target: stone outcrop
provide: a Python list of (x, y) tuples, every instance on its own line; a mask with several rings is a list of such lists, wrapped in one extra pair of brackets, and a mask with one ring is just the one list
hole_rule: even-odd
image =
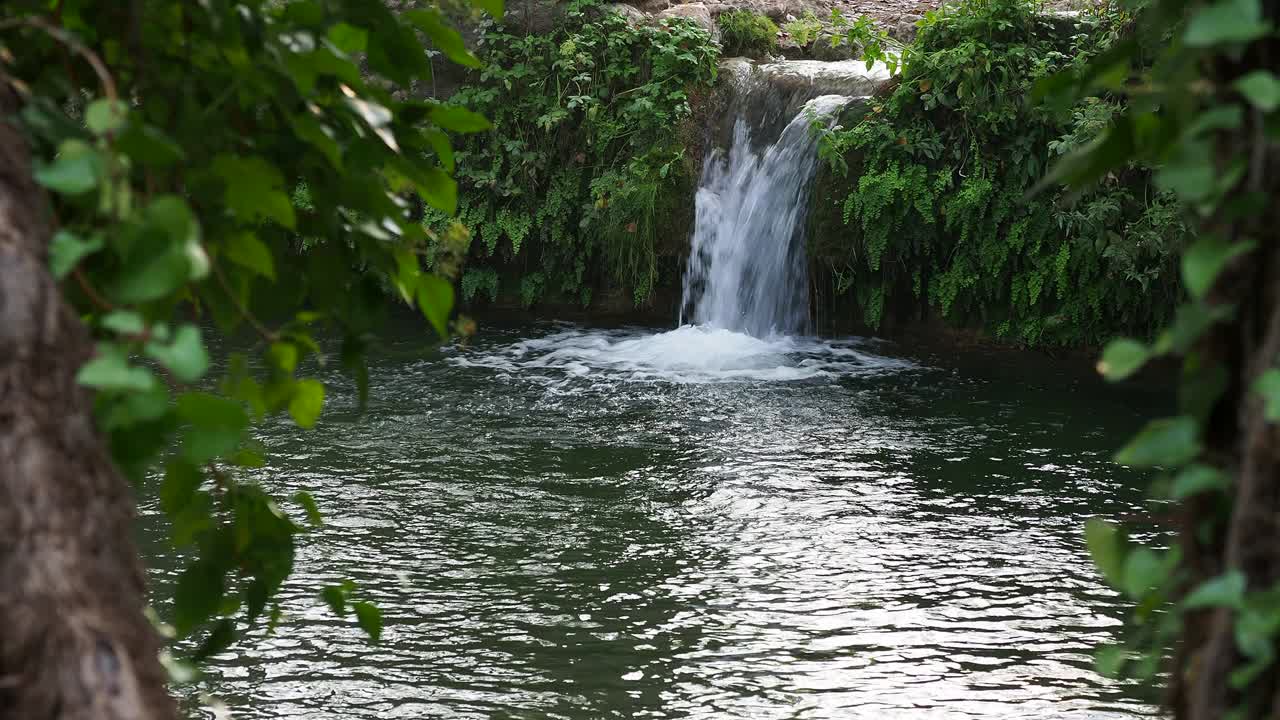
[(715, 38), (719, 39), (719, 30), (709, 7), (704, 2), (693, 2), (670, 7), (658, 13), (656, 17), (660, 19), (671, 18), (681, 18), (691, 20), (710, 32)]
[(617, 14), (625, 18), (629, 24), (635, 25), (643, 23), (647, 21), (649, 17), (649, 13), (635, 6), (621, 3), (613, 3), (603, 6), (605, 11)]

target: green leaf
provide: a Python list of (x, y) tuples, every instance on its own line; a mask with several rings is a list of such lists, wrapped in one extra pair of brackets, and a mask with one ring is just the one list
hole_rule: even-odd
[(114, 143), (117, 150), (126, 155), (139, 164), (155, 167), (168, 167), (186, 158), (185, 152), (181, 146), (171, 138), (155, 127), (135, 122), (129, 125)]
[(399, 145), (390, 126), (393, 116), (392, 112), (383, 105), (356, 97), (347, 97), (345, 102), (383, 141), (392, 151), (399, 152)]
[(1212, 148), (1206, 139), (1183, 141), (1174, 145), (1172, 153), (1156, 171), (1155, 180), (1158, 187), (1173, 192), (1185, 201), (1194, 202), (1206, 198), (1213, 190), (1218, 174), (1217, 168), (1213, 161)]
[[(171, 408), (168, 390), (157, 382), (150, 390), (126, 392), (108, 406), (105, 412), (99, 415), (99, 422), (102, 429), (113, 433), (141, 425), (150, 426), (140, 431), (154, 437), (157, 429), (152, 423), (165, 417)], [(133, 449), (141, 449), (136, 441), (129, 441)], [(162, 436), (160, 442), (168, 440)]]
[(308, 517), (309, 522), (315, 527), (319, 527), (323, 526), (323, 520), (318, 507), (314, 499), (310, 493), (306, 491), (299, 491), (294, 496), (294, 500), (303, 507)]
[(275, 280), (274, 262), (270, 250), (252, 233), (248, 231), (233, 233), (228, 239), (223, 251), (230, 260), (264, 277)]
[(1280, 81), (1272, 72), (1265, 70), (1256, 70), (1237, 79), (1233, 85), (1248, 101), (1265, 113), (1270, 113), (1280, 107)]
[(165, 345), (154, 341), (147, 343), (144, 349), (147, 355), (168, 368), (178, 380), (188, 383), (196, 382), (204, 376), (209, 367), (209, 358), (204, 345), (200, 329), (193, 325), (187, 324), (180, 327), (175, 333), (171, 342)]
[(1143, 547), (1136, 547), (1130, 552), (1125, 560), (1123, 574), (1124, 580), (1122, 588), (1127, 595), (1135, 601), (1143, 599), (1151, 590), (1162, 583), (1166, 576), (1166, 572), (1159, 556), (1149, 548)]
[(279, 168), (259, 157), (243, 157), (220, 155), (213, 161), (213, 170), (223, 181), (225, 188), (224, 199), (231, 211), (246, 221), (270, 219), (289, 229), (294, 229), (297, 223), (294, 209), (288, 195), (283, 192), (284, 180)]
[[(201, 228), (198, 220), (185, 199), (176, 195), (168, 194), (158, 196), (150, 202), (146, 210), (146, 219), (150, 227), (161, 230), (174, 244), (181, 245), (201, 242)], [(192, 278), (200, 280), (203, 274)]]
[(50, 270), (56, 279), (62, 279), (74, 269), (82, 259), (102, 249), (104, 245), (101, 236), (96, 235), (87, 240), (82, 239), (76, 235), (66, 230), (59, 230), (52, 238), (50, 244)]
[(243, 406), (237, 401), (204, 392), (189, 392), (179, 396), (177, 403), (178, 415), (191, 426), (184, 438), (183, 451), (187, 458), (198, 466), (212, 459), (232, 453), (240, 443), (249, 424), (249, 418)]
[(189, 281), (202, 279), (209, 271), (208, 259), (201, 244), (201, 227), (184, 199), (174, 195), (164, 195), (156, 198), (148, 206), (145, 213), (145, 226), (148, 240), (145, 246), (130, 251), (112, 292), (113, 296), (121, 303), (132, 304), (161, 299), (177, 290)]
[(96, 135), (101, 136), (114, 133), (124, 126), (130, 107), (122, 101), (118, 100), (113, 101), (103, 98), (90, 103), (84, 113), (85, 123), (89, 130)]
[(1197, 137), (1205, 133), (1216, 130), (1233, 130), (1239, 127), (1243, 121), (1243, 109), (1238, 105), (1227, 105), (1207, 109), (1188, 125), (1184, 132), (1185, 137)]
[(127, 351), (118, 346), (107, 342), (98, 346), (96, 356), (79, 370), (76, 381), (81, 385), (104, 391), (132, 391), (143, 392), (151, 390), (157, 386), (157, 380), (152, 372), (144, 368), (129, 366)]
[(1194, 48), (1228, 44), (1246, 43), (1261, 37), (1269, 32), (1269, 25), (1262, 20), (1262, 13), (1259, 0), (1221, 0), (1197, 10), (1188, 22), (1184, 36), (1185, 44)]
[(1174, 500), (1184, 500), (1200, 493), (1209, 492), (1224, 491), (1229, 487), (1227, 476), (1219, 469), (1200, 464), (1194, 464), (1185, 468), (1174, 478), (1170, 491), (1170, 497)]
[(114, 288), (112, 294), (119, 302), (127, 304), (141, 303), (163, 298), (185, 284), (191, 266), (184, 254), (166, 251), (157, 255), (141, 256), (125, 265), (125, 269)]
[[(1242, 637), (1255, 642), (1261, 640), (1269, 653), (1257, 658), (1242, 666), (1237, 666), (1228, 677), (1228, 683), (1234, 690), (1243, 690), (1255, 681), (1262, 673), (1271, 668), (1275, 661), (1275, 652), (1271, 645), (1270, 640), (1250, 635), (1241, 636), (1237, 634), (1238, 639)], [(1235, 715), (1227, 714), (1223, 720), (1238, 720), (1245, 716), (1242, 710)], [(1237, 633), (1241, 632), (1240, 626), (1237, 624)]]
[(1246, 579), (1243, 573), (1238, 570), (1234, 570), (1207, 581), (1194, 590), (1183, 601), (1183, 609), (1188, 610), (1215, 607), (1238, 608), (1242, 605), (1246, 588)]
[(34, 171), (34, 176), (38, 183), (52, 191), (67, 195), (79, 195), (96, 188), (102, 175), (102, 159), (98, 152), (81, 140), (68, 140), (61, 145), (57, 158), (52, 164), (39, 167)]
[(437, 129), (427, 129), (424, 134), (446, 172), (453, 173), (456, 167), (455, 153), (448, 135)]
[(238, 467), (251, 468), (260, 468), (265, 467), (266, 461), (261, 452), (247, 448), (241, 448), (230, 459), (230, 463)]
[(334, 614), (340, 617), (345, 617), (347, 613), (346, 608), (346, 594), (343, 588), (338, 586), (327, 586), (322, 590), (321, 595), (323, 599), (330, 608)]
[(324, 393), (323, 383), (314, 379), (305, 379), (297, 382), (294, 387), (289, 404), (289, 412), (297, 424), (303, 428), (310, 429), (317, 423), (323, 407)]
[(1116, 454), (1115, 461), (1120, 464), (1137, 467), (1172, 466), (1184, 465), (1197, 457), (1203, 448), (1200, 443), (1198, 425), (1193, 418), (1185, 416), (1152, 421), (1125, 447)]
[(1122, 587), (1125, 579), (1123, 562), (1124, 548), (1123, 536), (1116, 525), (1097, 518), (1091, 518), (1086, 522), (1085, 529), (1086, 546), (1093, 561), (1109, 584), (1115, 587)]
[(1214, 325), (1231, 317), (1234, 311), (1233, 306), (1221, 305), (1209, 305), (1203, 302), (1194, 302), (1184, 304), (1178, 307), (1172, 325), (1157, 338), (1154, 348), (1155, 352), (1162, 354), (1171, 352), (1185, 353)]
[(479, 68), (483, 64), (466, 47), (461, 34), (447, 23), (439, 12), (433, 9), (421, 9), (405, 12), (401, 15), (428, 35), (435, 46), (451, 60), (466, 67)]
[(206, 560), (198, 560), (193, 563), (179, 576), (174, 593), (174, 627), (179, 637), (185, 637), (195, 628), (213, 616), (220, 606), (225, 589), (222, 569), (213, 563)]
[(449, 215), (453, 215), (457, 209), (457, 182), (440, 168), (431, 167), (423, 171), (415, 179), (419, 193), (429, 205)]
[(1102, 676), (1112, 678), (1118, 678), (1125, 665), (1129, 661), (1131, 653), (1127, 647), (1114, 645), (1100, 648), (1095, 655), (1095, 670)]
[(381, 612), (373, 603), (361, 601), (352, 605), (357, 617), (358, 623), (368, 636), (373, 644), (379, 644), (383, 625)]
[(146, 325), (141, 315), (136, 312), (128, 310), (115, 310), (102, 317), (98, 324), (103, 328), (122, 335), (141, 335), (147, 330)]
[(1264, 418), (1269, 422), (1273, 423), (1280, 422), (1280, 369), (1271, 368), (1261, 374), (1255, 382), (1253, 388), (1254, 392), (1261, 396), (1264, 401)]
[(287, 375), (292, 375), (297, 366), (299, 354), (297, 346), (289, 342), (279, 341), (271, 344), (267, 352), (267, 357), (272, 366)]
[(159, 655), (159, 662), (166, 672), (170, 683), (177, 685), (183, 685), (194, 682), (200, 675), (198, 667), (193, 663), (187, 660), (177, 660), (166, 650), (162, 650)]
[(250, 583), (245, 593), (246, 611), (246, 621), (251, 625), (255, 623), (265, 609), (269, 598), (269, 592), (265, 583), (259, 579), (255, 578)]
[(367, 31), (344, 22), (340, 22), (331, 27), (326, 34), (328, 38), (338, 49), (349, 55), (356, 55), (364, 52), (367, 46), (368, 36)]
[(470, 0), (471, 4), (492, 16), (496, 20), (502, 20), (505, 11), (504, 4), (504, 0)]
[(448, 328), (448, 319), (453, 308), (454, 300), (454, 293), (452, 285), (441, 277), (434, 275), (425, 275), (420, 278), (417, 294), (417, 300), (420, 309), (442, 339), (447, 339), (449, 335)]
[(204, 641), (193, 655), (194, 661), (201, 662), (211, 657), (226, 650), (235, 642), (236, 636), (234, 619), (224, 618), (217, 622)]
[(301, 139), (309, 143), (323, 154), (334, 168), (339, 171), (343, 170), (342, 150), (336, 141), (332, 138), (332, 133), (323, 126), (312, 116), (304, 113), (295, 116), (292, 121), (294, 132)]
[(1219, 275), (1231, 260), (1256, 248), (1256, 243), (1252, 240), (1230, 243), (1218, 237), (1210, 235), (1199, 239), (1184, 252), (1182, 260), (1182, 273), (1185, 284), (1193, 297), (1202, 298), (1209, 291)]
[(441, 105), (431, 109), (429, 114), (430, 120), (435, 124), (447, 130), (460, 133), (471, 133), (485, 131), (491, 129), (492, 125), (484, 116), (461, 107), (450, 105)]
[(1274, 639), (1280, 630), (1280, 604), (1277, 597), (1277, 590), (1273, 587), (1270, 591), (1249, 593), (1236, 617), (1234, 632), (1237, 647), (1248, 657), (1269, 663), (1276, 658)]
[(1129, 161), (1134, 152), (1135, 144), (1132, 121), (1126, 116), (1117, 119), (1114, 125), (1093, 140), (1062, 157), (1040, 181), (1027, 192), (1027, 196), (1033, 196), (1049, 188), (1062, 184), (1080, 188), (1095, 182), (1112, 169)]
[(348, 335), (344, 339), (340, 353), (340, 363), (342, 368), (353, 377), (357, 384), (358, 402), (358, 409), (362, 413), (367, 409), (369, 384), (368, 369), (366, 359), (366, 342), (359, 336)]
[(172, 459), (166, 465), (164, 478), (161, 485), (159, 497), (162, 510), (171, 516), (185, 508), (190, 502), (203, 481), (203, 477), (198, 469), (187, 461), (180, 459)]
[(1097, 367), (1098, 372), (1110, 381), (1118, 381), (1129, 377), (1142, 367), (1150, 357), (1150, 351), (1146, 345), (1137, 341), (1126, 338), (1112, 340), (1105, 349)]

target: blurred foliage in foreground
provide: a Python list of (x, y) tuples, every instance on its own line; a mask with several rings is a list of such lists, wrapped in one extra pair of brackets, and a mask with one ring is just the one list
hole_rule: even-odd
[[(97, 341), (95, 357), (79, 372), (78, 382), (96, 391), (96, 416), (120, 469), (145, 493), (156, 493), (171, 525), (173, 550), (189, 560), (176, 585), (172, 614), (161, 626), (192, 652), (168, 663), (177, 676), (254, 628), (280, 620), (274, 596), (292, 572), (296, 535), (322, 518), (306, 491), (294, 496), (292, 517), (262, 488), (241, 478), (242, 469), (264, 465), (263, 451), (251, 439), (251, 426), (284, 414), (306, 429), (318, 422), (326, 389), (305, 368), (338, 362), (366, 396), (365, 350), (389, 302), (415, 305), (440, 337), (449, 334), (454, 290), (440, 252), (461, 252), (467, 234), (454, 227), (436, 237), (410, 218), (405, 197), (414, 193), (439, 212), (453, 214), (457, 201), (451, 133), (486, 130), (489, 122), (461, 108), (407, 98), (399, 89), (430, 78), (432, 52), (469, 66), (480, 64), (437, 10), (425, 7), (393, 15), (380, 0), (205, 1), (15, 0), (0, 11), (0, 68), (23, 104), (19, 119), (36, 153), (35, 179), (50, 193), (57, 229), (50, 248), (50, 267)], [(350, 582), (314, 591), (340, 615), (351, 614), (376, 642), (382, 629), (380, 614)], [(251, 352), (232, 354), (215, 378), (204, 328), (252, 336)], [(338, 353), (324, 352), (315, 337), (321, 331), (344, 338)], [(503, 0), (474, 0), (475, 10), (501, 17)], [(314, 203), (305, 209), (290, 199), (304, 185)], [(437, 273), (425, 271), (421, 257), (431, 247)], [(307, 237), (311, 249), (299, 256), (298, 237)]]

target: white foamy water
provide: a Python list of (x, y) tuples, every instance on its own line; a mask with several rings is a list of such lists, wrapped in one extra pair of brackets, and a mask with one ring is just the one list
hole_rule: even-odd
[[(882, 357), (866, 350), (866, 340), (833, 342), (798, 336), (808, 329), (808, 283), (802, 237), (811, 181), (818, 161), (813, 123), (830, 121), (852, 98), (841, 95), (819, 95), (782, 114), (785, 125), (770, 124), (767, 113), (751, 121), (754, 102), (772, 92), (772, 84), (744, 82), (736, 107), (733, 131), (727, 151), (716, 150), (708, 157), (697, 194), (695, 228), (685, 281), (682, 325), (663, 333), (569, 329), (495, 348), (463, 350), (450, 361), (459, 366), (487, 368), (568, 387), (580, 387), (583, 380), (680, 383), (785, 382), (893, 372), (913, 366), (909, 362)], [(804, 73), (819, 72), (805, 65)]]
[(808, 286), (805, 255), (801, 238), (808, 207), (809, 189), (817, 163), (816, 141), (810, 128), (817, 119), (829, 119), (851, 99), (840, 95), (825, 95), (809, 100), (782, 131), (780, 137), (758, 153), (752, 128), (741, 114), (735, 122), (732, 141), (727, 156), (715, 151), (708, 157), (696, 198), (695, 229), (685, 282), (683, 304), (691, 322), (761, 336), (805, 332), (808, 324)]
[(577, 379), (688, 384), (746, 382), (786, 382), (894, 372), (915, 367), (910, 361), (877, 355), (869, 349), (870, 340), (831, 341), (783, 336), (756, 337), (722, 328), (686, 325), (670, 331), (655, 334), (638, 330), (603, 330), (569, 329), (495, 348), (461, 351), (449, 360), (457, 366), (486, 368), (557, 382), (571, 382)]

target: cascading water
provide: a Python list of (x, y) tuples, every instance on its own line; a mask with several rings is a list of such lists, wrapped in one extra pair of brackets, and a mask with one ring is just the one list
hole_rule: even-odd
[(852, 99), (842, 95), (823, 95), (807, 101), (770, 145), (760, 151), (747, 115), (752, 99), (748, 93), (735, 120), (728, 152), (713, 151), (706, 163), (696, 199), (696, 220), (691, 254), (685, 280), (682, 324), (688, 322), (760, 336), (802, 333), (808, 324), (808, 284), (802, 237), (808, 205), (809, 188), (817, 163), (816, 141), (811, 130), (813, 123), (828, 120)]
[(803, 238), (811, 184), (818, 160), (813, 122), (833, 122), (840, 109), (873, 93), (889, 76), (883, 65), (854, 62), (793, 61), (760, 65), (744, 60), (730, 60), (721, 71), (733, 94), (707, 159), (695, 201), (696, 215), (679, 328), (665, 332), (607, 331), (565, 328), (488, 353), (461, 353), (451, 361), (462, 367), (484, 368), (547, 381), (549, 392), (572, 394), (597, 383), (623, 381), (691, 384), (794, 381), (903, 372), (913, 365), (878, 355), (864, 340), (827, 341), (801, 336), (808, 330), (808, 283)]

